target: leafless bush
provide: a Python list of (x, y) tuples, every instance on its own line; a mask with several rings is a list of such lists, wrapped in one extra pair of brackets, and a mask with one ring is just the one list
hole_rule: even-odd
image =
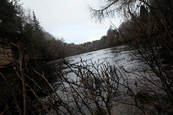
[[(128, 105), (129, 112), (134, 112), (134, 107), (138, 113), (142, 114), (148, 114), (152, 112), (161, 112), (158, 108), (162, 106), (163, 103), (160, 102), (165, 95), (164, 90), (158, 91), (164, 87), (160, 86), (161, 82), (153, 76), (153, 74), (135, 72), (135, 73), (128, 72), (117, 66), (111, 66), (105, 62), (98, 64), (92, 62), (89, 64), (86, 62), (81, 62), (81, 65), (71, 65), (67, 64), (70, 70), (70, 73), (64, 72), (58, 72), (58, 75), (61, 76), (61, 86), (57, 91), (52, 88), (51, 84), (47, 83), (51, 88), (54, 93), (47, 97), (46, 102), (49, 107), (51, 106), (50, 110), (55, 112), (57, 114), (83, 114), (81, 115), (89, 114), (98, 115), (103, 114), (107, 114), (111, 115), (116, 113), (112, 112), (117, 110), (114, 110), (117, 104)], [(168, 112), (166, 106), (164, 111)], [(119, 110), (119, 111), (123, 112), (123, 110)], [(41, 77), (45, 77), (41, 75)]]
[[(166, 92), (161, 80), (149, 69), (148, 71), (136, 71), (132, 72), (128, 71), (117, 65), (112, 66), (107, 61), (100, 63), (83, 61), (81, 60), (80, 64), (75, 65), (69, 64), (65, 62), (67, 69), (60, 71), (56, 71), (56, 75), (61, 79), (56, 83), (60, 85), (57, 89), (50, 83), (43, 72), (41, 73), (36, 70), (32, 70), (38, 75), (37, 77), (44, 83), (44, 87), (33, 79), (32, 80), (34, 87), (28, 82), (25, 83), (25, 85), (30, 94), (27, 93), (26, 97), (27, 109), (28, 112), (34, 114), (40, 113), (41, 114), (68, 114), (72, 115), (76, 114), (89, 115), (87, 114), (96, 115), (103, 115), (107, 114), (111, 115), (116, 114), (120, 114), (125, 111), (129, 113), (135, 114), (155, 114), (159, 113), (166, 114), (171, 114), (172, 110), (172, 104), (168, 95), (169, 92)], [(17, 86), (9, 83), (1, 73), (1, 78), (3, 79), (13, 95), (9, 95), (10, 100), (15, 104), (15, 108), (12, 108), (19, 114), (23, 113), (23, 107), (19, 101), (16, 96), (22, 96), (22, 89), (18, 87), (19, 91), (19, 95), (17, 95), (13, 92), (12, 87)], [(38, 88), (42, 93), (47, 95), (39, 97)], [(22, 79), (21, 75), (17, 73), (19, 79), (23, 80)], [(29, 79), (29, 76), (25, 77)], [(30, 96), (32, 93), (32, 97)]]

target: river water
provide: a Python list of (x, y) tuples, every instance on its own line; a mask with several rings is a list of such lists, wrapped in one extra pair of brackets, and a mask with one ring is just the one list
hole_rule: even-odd
[[(101, 64), (102, 63), (107, 63), (108, 66), (115, 66), (129, 72), (130, 73), (141, 72), (145, 70), (145, 68), (148, 68), (148, 66), (138, 58), (141, 56), (137, 55), (137, 51), (128, 47), (129, 46), (122, 45), (124, 46), (119, 46), (111, 48), (104, 49), (96, 51), (86, 53), (77, 55), (75, 56), (71, 56), (64, 59), (70, 64), (73, 65), (81, 66), (85, 66), (85, 64), (88, 66), (92, 66)], [(60, 88), (56, 91), (63, 100), (68, 100), (72, 99), (72, 95), (69, 93), (67, 96), (63, 91), (65, 85), (65, 87), (69, 87), (69, 85), (67, 83), (63, 83), (63, 87)], [(71, 79), (72, 81), (76, 82), (78, 78), (69, 68), (66, 68), (62, 71), (67, 75), (67, 79)], [(63, 60), (58, 60), (53, 63), (56, 63), (57, 64)], [(87, 68), (90, 69), (92, 72), (92, 68)], [(86, 109), (84, 108), (84, 110), (88, 110)], [(65, 111), (64, 109), (61, 110)]]
[(121, 46), (110, 48), (99, 50), (87, 53), (81, 54), (75, 56), (71, 56), (64, 59), (67, 61), (71, 64), (76, 64), (80, 65), (81, 61), (83, 62), (87, 62), (87, 64), (89, 64), (93, 63), (98, 64), (104, 62), (110, 63), (108, 64), (112, 66), (115, 65), (116, 65), (125, 69), (126, 70), (131, 72), (136, 71), (142, 71), (145, 69), (143, 68), (148, 68), (148, 66), (138, 58), (141, 56), (137, 55), (137, 51), (132, 49), (127, 46), (123, 45), (124, 46)]
[[(116, 67), (116, 69), (119, 69), (120, 73), (122, 73), (130, 77), (130, 79), (136, 79), (136, 73), (144, 73), (145, 75), (146, 69), (148, 72), (149, 68), (148, 65), (147, 65), (139, 59), (140, 57), (140, 55), (138, 55), (137, 51), (131, 48), (128, 47), (130, 46), (123, 45), (121, 46), (114, 47), (112, 48), (108, 48), (100, 50), (90, 52), (72, 56), (65, 58), (65, 60), (72, 68), (66, 67), (68, 66), (64, 64), (63, 71), (64, 76), (67, 76), (67, 78), (72, 80), (73, 81), (80, 81), (79, 77), (73, 72), (71, 71), (74, 70), (79, 71), (77, 67), (77, 69), (75, 68), (73, 68), (73, 64), (76, 68), (77, 66), (85, 67), (94, 73), (97, 73), (95, 68), (94, 70), (92, 66), (96, 66), (97, 69), (97, 65), (101, 66), (102, 64), (106, 64), (106, 66)], [(57, 66), (62, 64), (62, 62), (64, 60), (58, 60), (53, 62), (54, 64), (55, 62)], [(68, 86), (65, 82), (64, 84), (67, 88), (69, 85)], [(100, 68), (98, 67), (98, 69), (102, 69)], [(62, 95), (61, 95), (62, 97), (64, 96)], [(61, 64), (59, 64), (60, 62)]]

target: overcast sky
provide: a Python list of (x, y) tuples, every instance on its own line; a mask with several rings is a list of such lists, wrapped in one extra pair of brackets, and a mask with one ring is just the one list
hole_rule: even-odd
[(65, 42), (70, 43), (81, 43), (98, 39), (102, 38), (100, 37), (104, 35), (105, 35), (110, 26), (110, 21), (111, 21), (117, 26), (119, 26), (120, 22), (119, 18), (110, 19), (106, 19), (104, 22), (100, 23), (95, 20), (96, 19), (91, 19), (91, 15), (89, 11), (88, 5), (89, 5), (94, 8), (98, 8), (100, 3), (99, 0), (19, 0), (21, 1), (19, 2), (24, 4), (22, 6), (26, 9), (30, 9), (34, 11), (41, 25), (45, 30), (53, 35), (58, 38), (64, 38)]

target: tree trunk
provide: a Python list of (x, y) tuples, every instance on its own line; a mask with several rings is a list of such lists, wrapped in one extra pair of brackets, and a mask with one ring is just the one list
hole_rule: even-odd
[(19, 49), (20, 53), (19, 61), (20, 67), (20, 72), (22, 80), (22, 84), (23, 98), (23, 115), (26, 115), (26, 109), (27, 111), (26, 104), (26, 84), (24, 72), (24, 66), (23, 65), (24, 61), (23, 52), (20, 50)]

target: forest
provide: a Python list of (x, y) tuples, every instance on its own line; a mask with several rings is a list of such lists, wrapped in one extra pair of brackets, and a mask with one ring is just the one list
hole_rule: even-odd
[[(124, 111), (114, 112), (114, 109), (121, 104), (125, 108), (131, 109), (131, 113), (126, 113), (132, 115), (138, 114), (145, 115), (173, 115), (173, 20), (173, 0), (105, 0), (98, 10), (89, 6), (90, 12), (92, 17), (101, 22), (106, 18), (114, 17), (115, 12), (121, 14), (124, 18), (123, 23), (117, 28), (112, 23), (106, 34), (99, 39), (94, 41), (78, 44), (71, 43), (71, 44), (66, 43), (63, 39), (54, 37), (54, 36), (44, 30), (36, 16), (34, 11), (28, 11), (22, 7), (17, 0), (1, 0), (0, 3), (0, 115), (14, 115), (19, 114), (28, 115), (32, 114), (67, 115), (118, 115)], [(118, 65), (110, 66), (106, 63), (96, 64), (93, 61), (91, 65), (81, 60), (81, 65), (73, 65), (68, 63), (65, 59), (67, 57), (79, 54), (117, 46), (126, 45), (137, 51), (133, 55), (149, 66), (149, 70), (143, 70), (144, 75), (139, 72), (131, 73), (120, 67)], [(71, 72), (75, 75), (78, 80), (74, 81), (68, 77), (68, 73), (63, 72), (63, 68), (69, 68)], [(130, 76), (135, 76), (135, 86), (141, 90), (136, 91), (132, 85)], [(62, 58), (62, 63), (58, 64), (54, 63), (48, 64), (48, 63)], [(59, 87), (63, 88), (59, 93), (58, 89)], [(88, 68), (90, 65), (92, 69)]]

